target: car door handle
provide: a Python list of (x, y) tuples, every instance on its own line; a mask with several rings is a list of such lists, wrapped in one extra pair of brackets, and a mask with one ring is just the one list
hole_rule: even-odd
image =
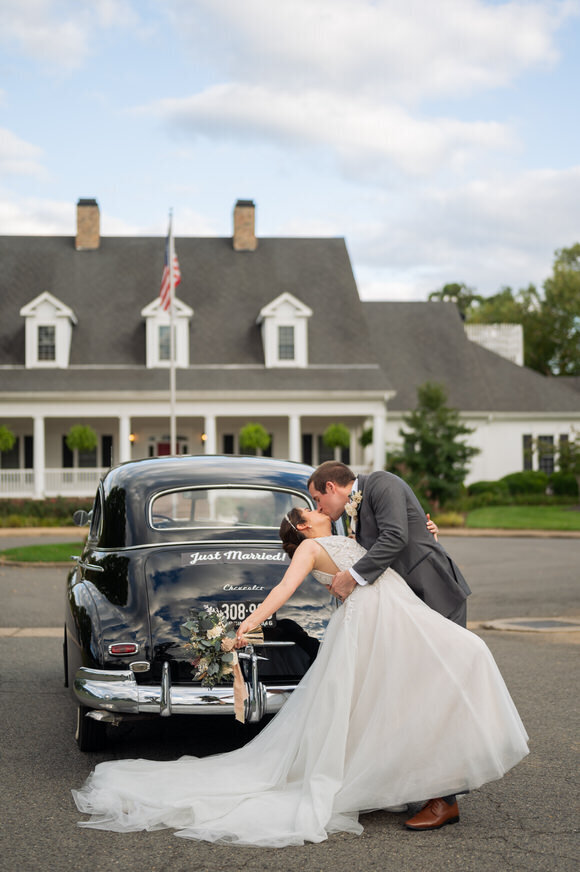
[(97, 565), (85, 562), (77, 558), (73, 558), (78, 560), (78, 565), (84, 570), (89, 570), (97, 572), (101, 572), (101, 573), (105, 571), (104, 567)]

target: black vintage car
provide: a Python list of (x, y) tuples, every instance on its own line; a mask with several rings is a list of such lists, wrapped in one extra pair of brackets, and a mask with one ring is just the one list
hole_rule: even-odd
[[(232, 684), (220, 684), (210, 689), (193, 680), (192, 669), (181, 628), (192, 610), (210, 605), (223, 611), (227, 619), (238, 625), (281, 578), (289, 562), (281, 547), (277, 531), (283, 515), (293, 506), (314, 507), (306, 486), (311, 468), (301, 464), (256, 457), (210, 456), (182, 456), (147, 459), (126, 463), (110, 470), (99, 485), (91, 513), (80, 513), (77, 523), (90, 523), (87, 543), (68, 577), (64, 650), (65, 684), (70, 687), (78, 707), (76, 739), (81, 751), (97, 750), (104, 743), (106, 724), (137, 717), (226, 713), (233, 716)], [(247, 684), (246, 721), (254, 722), (279, 709), (315, 658), (320, 639), (334, 606), (326, 588), (309, 577), (285, 606), (264, 625), (264, 646), (246, 648), (241, 662)]]

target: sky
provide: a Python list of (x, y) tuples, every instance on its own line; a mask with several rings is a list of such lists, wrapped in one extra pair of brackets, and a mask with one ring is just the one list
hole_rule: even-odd
[(463, 282), (487, 297), (509, 284), (513, 289), (542, 284), (551, 272), (555, 250), (580, 241), (580, 0), (0, 0), (0, 235), (75, 235), (77, 199), (97, 198), (103, 236), (165, 235), (171, 208), (178, 255), (180, 236), (231, 236), (233, 208), (237, 199), (255, 200), (257, 237), (344, 237), (362, 299), (422, 300), (448, 282)]

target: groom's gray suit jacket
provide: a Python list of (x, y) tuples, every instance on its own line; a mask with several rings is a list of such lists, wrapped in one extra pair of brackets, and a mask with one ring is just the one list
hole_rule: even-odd
[(358, 489), (362, 491), (362, 501), (359, 505), (355, 539), (368, 551), (353, 567), (367, 582), (372, 583), (390, 566), (404, 578), (416, 595), (432, 608), (447, 617), (452, 616), (463, 603), (471, 591), (456, 564), (427, 530), (425, 514), (417, 498), (409, 486), (399, 477), (385, 471), (377, 471), (367, 475), (358, 475)]

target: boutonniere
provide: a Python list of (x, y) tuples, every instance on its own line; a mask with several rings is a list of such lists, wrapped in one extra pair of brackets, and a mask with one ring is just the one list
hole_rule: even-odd
[(353, 521), (356, 521), (358, 516), (358, 508), (362, 500), (362, 491), (351, 492), (349, 501), (345, 506), (345, 511)]

